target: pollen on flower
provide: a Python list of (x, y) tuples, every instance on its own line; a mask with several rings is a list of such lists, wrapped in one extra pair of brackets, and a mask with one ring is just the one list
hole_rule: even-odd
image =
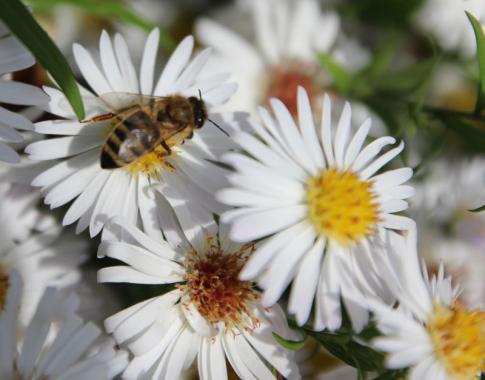
[(9, 285), (9, 278), (8, 274), (1, 264), (0, 265), (0, 312), (4, 309), (8, 291)]
[(375, 234), (375, 226), (378, 221), (378, 207), (372, 187), (372, 181), (363, 181), (354, 173), (350, 171), (340, 171), (330, 168), (309, 179), (307, 183), (307, 201), (309, 218), (318, 233), (336, 241), (342, 245), (347, 246), (360, 239)]
[(452, 378), (459, 380), (467, 380), (475, 378), (478, 373), (485, 371), (485, 311), (477, 310), (466, 311), (459, 302), (455, 302), (450, 308), (437, 303), (434, 305), (433, 312), (427, 327), (433, 344), (435, 353)]
[(317, 88), (315, 81), (315, 70), (310, 66), (300, 62), (292, 62), (292, 64), (272, 67), (268, 71), (266, 94), (266, 101), (273, 97), (281, 100), (293, 115), (297, 115), (297, 87), (300, 86), (304, 87), (311, 101), (313, 99)]
[(174, 157), (176, 154), (173, 149), (169, 157), (164, 149), (161, 145), (153, 151), (141, 157), (135, 161), (125, 166), (124, 168), (133, 175), (142, 174), (148, 177), (157, 177), (165, 171), (174, 172), (175, 168), (168, 162), (168, 158), (170, 157)]
[(207, 239), (211, 246), (203, 256), (192, 250), (185, 264), (186, 268), (185, 284), (177, 286), (183, 291), (187, 292), (191, 301), (196, 307), (199, 312), (206, 320), (215, 325), (222, 322), (227, 330), (234, 328), (251, 330), (259, 322), (251, 315), (250, 306), (260, 297), (259, 292), (254, 289), (254, 284), (250, 281), (241, 281), (238, 277), (239, 273), (254, 249), (254, 244), (243, 245), (238, 251), (231, 253), (223, 252), (217, 238)]

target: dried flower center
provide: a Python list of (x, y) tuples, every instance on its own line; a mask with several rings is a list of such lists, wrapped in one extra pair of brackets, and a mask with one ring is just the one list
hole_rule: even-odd
[(252, 282), (239, 280), (238, 276), (240, 271), (246, 262), (249, 254), (255, 249), (253, 244), (242, 246), (240, 250), (234, 253), (224, 253), (218, 243), (211, 245), (209, 250), (203, 257), (193, 251), (186, 263), (186, 283), (178, 287), (188, 293), (191, 301), (206, 320), (213, 324), (223, 323), (228, 330), (236, 326), (238, 329), (251, 328), (256, 321), (251, 315), (250, 307), (259, 297), (259, 293), (255, 290)]
[(297, 115), (297, 87), (300, 86), (304, 87), (310, 99), (313, 100), (317, 89), (314, 79), (316, 75), (313, 65), (310, 65), (299, 62), (293, 62), (288, 65), (272, 67), (268, 69), (269, 78), (266, 90), (266, 101), (273, 97), (280, 99), (286, 106), (292, 115)]
[(0, 263), (0, 311), (4, 311), (3, 310), (5, 306), (7, 295), (9, 287), (9, 278), (8, 273), (2, 265)]
[(455, 302), (451, 307), (446, 307), (439, 304), (434, 305), (432, 317), (428, 325), (428, 330), (434, 346), (435, 353), (447, 371), (454, 379), (461, 380), (467, 380), (475, 378), (479, 372), (485, 371), (485, 311), (477, 310), (466, 311), (459, 302)]
[(378, 221), (378, 207), (372, 187), (372, 181), (363, 181), (354, 173), (350, 171), (339, 171), (332, 168), (323, 171), (316, 176), (309, 179), (307, 185), (307, 199), (309, 218), (318, 233), (336, 241), (342, 245), (347, 246), (360, 239), (375, 233), (375, 226)]

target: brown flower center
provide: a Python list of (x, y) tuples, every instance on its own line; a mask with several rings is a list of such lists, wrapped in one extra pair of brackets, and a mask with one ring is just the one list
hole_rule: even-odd
[(0, 312), (4, 310), (5, 305), (9, 287), (9, 277), (7, 272), (5, 268), (0, 264)]
[(284, 103), (292, 115), (297, 115), (297, 87), (300, 86), (304, 87), (312, 103), (317, 91), (316, 79), (317, 73), (313, 65), (309, 65), (301, 62), (292, 62), (287, 65), (276, 66), (268, 68), (268, 80), (265, 98), (266, 102), (271, 98), (278, 98)]
[(238, 251), (231, 253), (224, 253), (217, 239), (212, 237), (210, 247), (206, 255), (199, 255), (194, 251), (190, 253), (190, 257), (186, 262), (186, 283), (178, 287), (187, 292), (191, 301), (196, 307), (199, 313), (209, 322), (213, 324), (223, 322), (227, 330), (235, 327), (239, 329), (252, 328), (257, 321), (251, 315), (250, 307), (259, 297), (259, 293), (255, 290), (252, 282), (239, 280), (238, 276), (248, 257), (254, 250), (254, 244), (243, 245)]

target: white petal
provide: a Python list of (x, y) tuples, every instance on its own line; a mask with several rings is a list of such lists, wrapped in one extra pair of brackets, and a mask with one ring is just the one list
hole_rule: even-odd
[(321, 260), (323, 255), (325, 244), (325, 239), (320, 237), (309, 251), (304, 256), (297, 271), (297, 274), (293, 282), (288, 305), (288, 311), (293, 314), (295, 314), (296, 321), (300, 327), (307, 321), (311, 310), (318, 282), (321, 266)]
[(373, 162), (366, 168), (362, 170), (360, 175), (362, 179), (368, 179), (374, 174), (381, 168), (394, 158), (401, 153), (404, 148), (404, 144), (402, 141), (397, 148), (392, 149), (381, 156)]
[(242, 217), (235, 223), (233, 225), (230, 236), (235, 242), (245, 242), (255, 240), (277, 232), (298, 222), (307, 216), (307, 207), (304, 205), (294, 205), (296, 206), (278, 208), (256, 212), (250, 215)]
[(127, 83), (127, 87), (131, 93), (139, 93), (139, 86), (136, 71), (133, 64), (126, 41), (124, 39), (121, 35), (117, 33), (114, 39), (114, 43), (116, 56), (120, 67), (123, 80)]
[(369, 144), (359, 153), (357, 157), (354, 161), (352, 166), (352, 170), (357, 172), (363, 168), (373, 159), (377, 156), (383, 147), (390, 144), (394, 144), (396, 140), (392, 137), (387, 136), (381, 137), (375, 140)]
[(348, 167), (352, 165), (354, 161), (357, 157), (359, 153), (371, 127), (371, 119), (366, 119), (359, 128), (352, 139), (347, 149), (344, 160), (344, 167)]
[(90, 86), (98, 95), (101, 94), (112, 92), (113, 90), (95, 63), (90, 53), (82, 46), (78, 44), (73, 44), (73, 51), (74, 57), (81, 72), (83, 76)]
[(321, 168), (325, 167), (324, 154), (317, 135), (316, 127), (314, 121), (309, 98), (304, 88), (298, 85), (298, 109), (299, 125), (301, 129), (304, 145), (309, 149), (309, 153), (317, 168)]
[(124, 81), (119, 68), (110, 38), (107, 32), (103, 30), (101, 35), (99, 48), (101, 61), (104, 73), (112, 89), (117, 92), (128, 92), (129, 88)]
[(331, 107), (331, 102), (329, 96), (325, 93), (323, 100), (323, 107), (321, 123), (321, 139), (327, 163), (329, 167), (335, 166), (335, 159), (333, 150), (332, 137), (332, 119), (331, 114), (332, 110)]
[(347, 144), (350, 132), (351, 124), (351, 109), (350, 105), (347, 101), (342, 112), (337, 126), (335, 139), (334, 142), (334, 148), (336, 164), (339, 169), (344, 169), (344, 156), (347, 149)]
[(192, 36), (188, 36), (180, 43), (172, 54), (163, 71), (154, 90), (153, 94), (157, 96), (164, 96), (169, 94), (171, 90), (171, 87), (175, 82), (182, 71), (189, 61), (194, 45), (194, 40)]
[(253, 279), (261, 273), (265, 269), (267, 265), (279, 251), (293, 239), (293, 237), (298, 235), (305, 229), (307, 225), (306, 221), (294, 225), (276, 234), (264, 242), (249, 259), (239, 275), (242, 280), (249, 280)]
[(153, 86), (153, 82), (154, 70), (158, 48), (159, 42), (159, 37), (160, 33), (158, 28), (154, 28), (151, 32), (146, 40), (141, 64), (140, 73), (140, 89), (142, 94), (152, 94)]

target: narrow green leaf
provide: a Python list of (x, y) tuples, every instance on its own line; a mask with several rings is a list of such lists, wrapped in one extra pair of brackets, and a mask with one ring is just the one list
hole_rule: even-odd
[(485, 211), (485, 205), (483, 205), (474, 209), (468, 210), (468, 211), (476, 213), (476, 212), (480, 212)]
[(478, 94), (476, 103), (475, 112), (478, 113), (482, 112), (485, 108), (485, 37), (483, 29), (481, 24), (470, 12), (466, 12), (468, 18), (474, 30), (477, 46), (477, 54), (479, 69), (479, 83)]
[(340, 336), (327, 333), (317, 333), (314, 336), (323, 347), (333, 355), (349, 365), (356, 368), (360, 371), (379, 371), (383, 369), (383, 355), (369, 347), (363, 345), (347, 338), (347, 341), (343, 340)]
[(319, 60), (323, 67), (327, 70), (333, 81), (335, 85), (339, 91), (345, 94), (349, 92), (352, 82), (352, 75), (340, 64), (333, 59), (329, 54), (319, 53), (318, 56)]
[(0, 17), (10, 29), (32, 53), (40, 64), (49, 72), (64, 92), (78, 118), (82, 120), (85, 114), (81, 96), (74, 75), (67, 62), (60, 51), (44, 30), (40, 26), (31, 15), (28, 9), (18, 0), (2, 0), (2, 10), (0, 13)]
[(293, 341), (287, 340), (284, 338), (278, 335), (277, 333), (273, 332), (273, 336), (278, 343), (285, 348), (292, 351), (297, 351), (303, 348), (304, 345), (306, 340), (306, 334), (301, 341)]
[[(87, 13), (100, 17), (112, 18), (116, 18), (126, 24), (132, 25), (146, 31), (151, 31), (156, 25), (147, 20), (137, 13), (121, 1), (117, 0), (34, 0), (27, 0), (29, 4), (33, 7), (34, 11), (49, 12), (55, 7), (64, 4), (76, 7)], [(176, 44), (172, 37), (164, 31), (160, 30), (160, 45), (167, 51), (171, 51), (175, 48)]]

